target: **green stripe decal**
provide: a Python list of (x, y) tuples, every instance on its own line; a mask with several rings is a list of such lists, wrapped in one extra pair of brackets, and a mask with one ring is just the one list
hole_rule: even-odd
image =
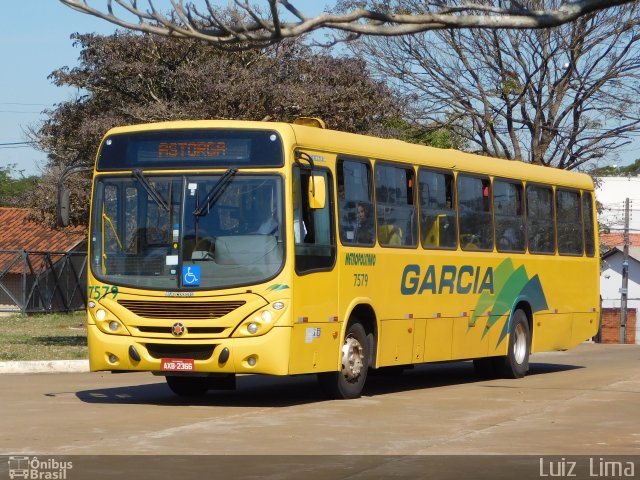
[[(528, 302), (533, 312), (549, 309), (546, 299), (538, 274), (529, 280), (524, 264), (515, 270), (511, 259), (505, 259), (495, 270), (494, 279), (495, 295), (485, 291), (479, 298), (470, 321), (470, 328), (475, 324), (476, 320), (490, 309), (491, 313), (487, 322), (487, 328), (483, 330), (482, 337), (483, 339), (491, 328), (504, 316), (509, 313), (518, 300), (524, 300)], [(510, 314), (505, 322), (498, 341), (496, 347), (500, 345), (509, 332), (510, 322)]]

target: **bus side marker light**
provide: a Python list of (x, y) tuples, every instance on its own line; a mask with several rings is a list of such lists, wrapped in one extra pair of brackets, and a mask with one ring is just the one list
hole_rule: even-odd
[(308, 317), (299, 317), (298, 319), (298, 323), (308, 323)]
[(434, 313), (433, 318), (441, 318), (441, 313), (437, 312), (438, 313)]
[(221, 352), (218, 359), (219, 364), (224, 364), (228, 361), (230, 354), (229, 348), (225, 347)]
[(335, 340), (338, 336), (338, 333), (339, 332), (335, 331), (332, 334), (332, 336)]
[(131, 345), (128, 350), (129, 355), (134, 361), (138, 362), (142, 359), (141, 358), (139, 354), (133, 345)]
[(413, 319), (413, 314), (411, 313), (407, 314), (405, 314), (405, 319)]

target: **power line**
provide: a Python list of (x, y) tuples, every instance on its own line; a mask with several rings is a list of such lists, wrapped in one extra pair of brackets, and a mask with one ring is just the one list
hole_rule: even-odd
[(29, 145), (17, 145), (13, 146), (0, 146), (0, 150), (12, 149), (27, 148), (31, 148), (31, 146)]
[(33, 111), (25, 111), (7, 110), (0, 110), (0, 113), (4, 113), (23, 114), (40, 114), (43, 112), (37, 111), (39, 112)]
[(12, 102), (0, 102), (0, 105), (5, 105), (26, 106), (54, 106), (54, 104), (33, 103)]

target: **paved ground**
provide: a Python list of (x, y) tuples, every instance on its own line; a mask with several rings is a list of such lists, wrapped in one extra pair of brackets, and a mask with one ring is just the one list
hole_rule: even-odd
[(19, 454), (346, 454), (410, 455), (421, 454), (488, 454), (585, 455), (640, 454), (640, 346), (583, 344), (573, 351), (533, 355), (531, 375), (521, 380), (478, 381), (469, 362), (422, 366), (399, 377), (372, 377), (361, 399), (346, 401), (324, 400), (313, 377), (241, 377), (235, 392), (213, 392), (197, 402), (186, 402), (172, 395), (161, 378), (146, 374), (73, 373), (0, 375), (0, 455)]

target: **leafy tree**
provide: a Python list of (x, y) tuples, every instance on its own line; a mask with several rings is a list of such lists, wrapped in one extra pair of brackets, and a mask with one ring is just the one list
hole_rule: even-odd
[[(635, 2), (584, 16), (574, 22), (554, 29), (532, 30), (444, 30), (401, 37), (367, 37), (349, 45), (380, 75), (391, 80), (397, 91), (406, 96), (412, 96), (415, 117), (432, 126), (452, 129), (465, 142), (465, 148), (488, 155), (567, 169), (573, 169), (593, 160), (610, 158), (640, 130), (640, 2)], [(418, 14), (425, 10), (424, 2), (416, 0), (389, 0), (386, 4), (391, 11)], [(531, 0), (525, 3), (530, 8), (557, 5), (557, 0)], [(486, 7), (498, 6), (498, 1), (488, 1)], [(379, 2), (371, 0), (367, 2), (373, 9)], [(347, 11), (352, 2), (345, 0)]]
[(640, 175), (640, 159), (636, 159), (634, 163), (626, 166), (608, 166), (596, 168), (588, 172), (593, 176), (597, 177), (620, 176), (635, 176)]
[[(75, 34), (71, 37), (81, 49), (79, 66), (72, 68), (64, 67), (53, 72), (50, 77), (56, 85), (76, 87), (81, 92), (77, 98), (62, 103), (48, 113), (48, 118), (41, 126), (32, 128), (30, 134), (40, 148), (49, 154), (48, 173), (32, 201), (32, 206), (39, 209), (41, 218), (53, 222), (56, 180), (64, 167), (93, 160), (100, 140), (109, 128), (119, 125), (186, 119), (228, 119), (292, 121), (299, 116), (314, 116), (323, 118), (330, 128), (362, 133), (380, 132), (387, 119), (400, 117), (403, 109), (401, 102), (383, 82), (371, 79), (364, 61), (348, 58), (337, 58), (314, 52), (298, 43), (283, 43), (267, 49), (236, 52), (219, 51), (198, 40), (177, 41), (167, 38), (118, 32), (114, 35)], [(71, 179), (72, 222), (86, 223), (89, 188), (88, 175), (83, 179)]]
[(0, 167), (0, 206), (23, 206), (26, 198), (35, 187), (37, 179), (35, 176), (24, 177), (19, 171), (20, 178), (15, 178), (15, 164), (11, 164), (5, 167)]
[(492, 5), (482, 1), (475, 2), (458, 0), (443, 1), (420, 1), (424, 9), (417, 12), (409, 10), (389, 10), (389, 0), (363, 1), (351, 1), (350, 8), (340, 13), (325, 13), (311, 17), (295, 6), (305, 3), (288, 0), (264, 0), (260, 1), (236, 0), (227, 7), (216, 7), (214, 2), (194, 2), (172, 1), (173, 11), (167, 15), (160, 12), (152, 0), (141, 2), (137, 0), (104, 0), (105, 10), (91, 6), (87, 0), (59, 0), (65, 5), (75, 10), (98, 17), (128, 29), (172, 37), (201, 39), (220, 49), (241, 49), (262, 47), (311, 32), (328, 31), (334, 36), (334, 42), (351, 40), (360, 36), (394, 36), (412, 34), (433, 30), (456, 29), (547, 28), (564, 24), (593, 12), (635, 1), (631, 0), (584, 0), (562, 1), (555, 5), (539, 5), (521, 1), (499, 2)]

